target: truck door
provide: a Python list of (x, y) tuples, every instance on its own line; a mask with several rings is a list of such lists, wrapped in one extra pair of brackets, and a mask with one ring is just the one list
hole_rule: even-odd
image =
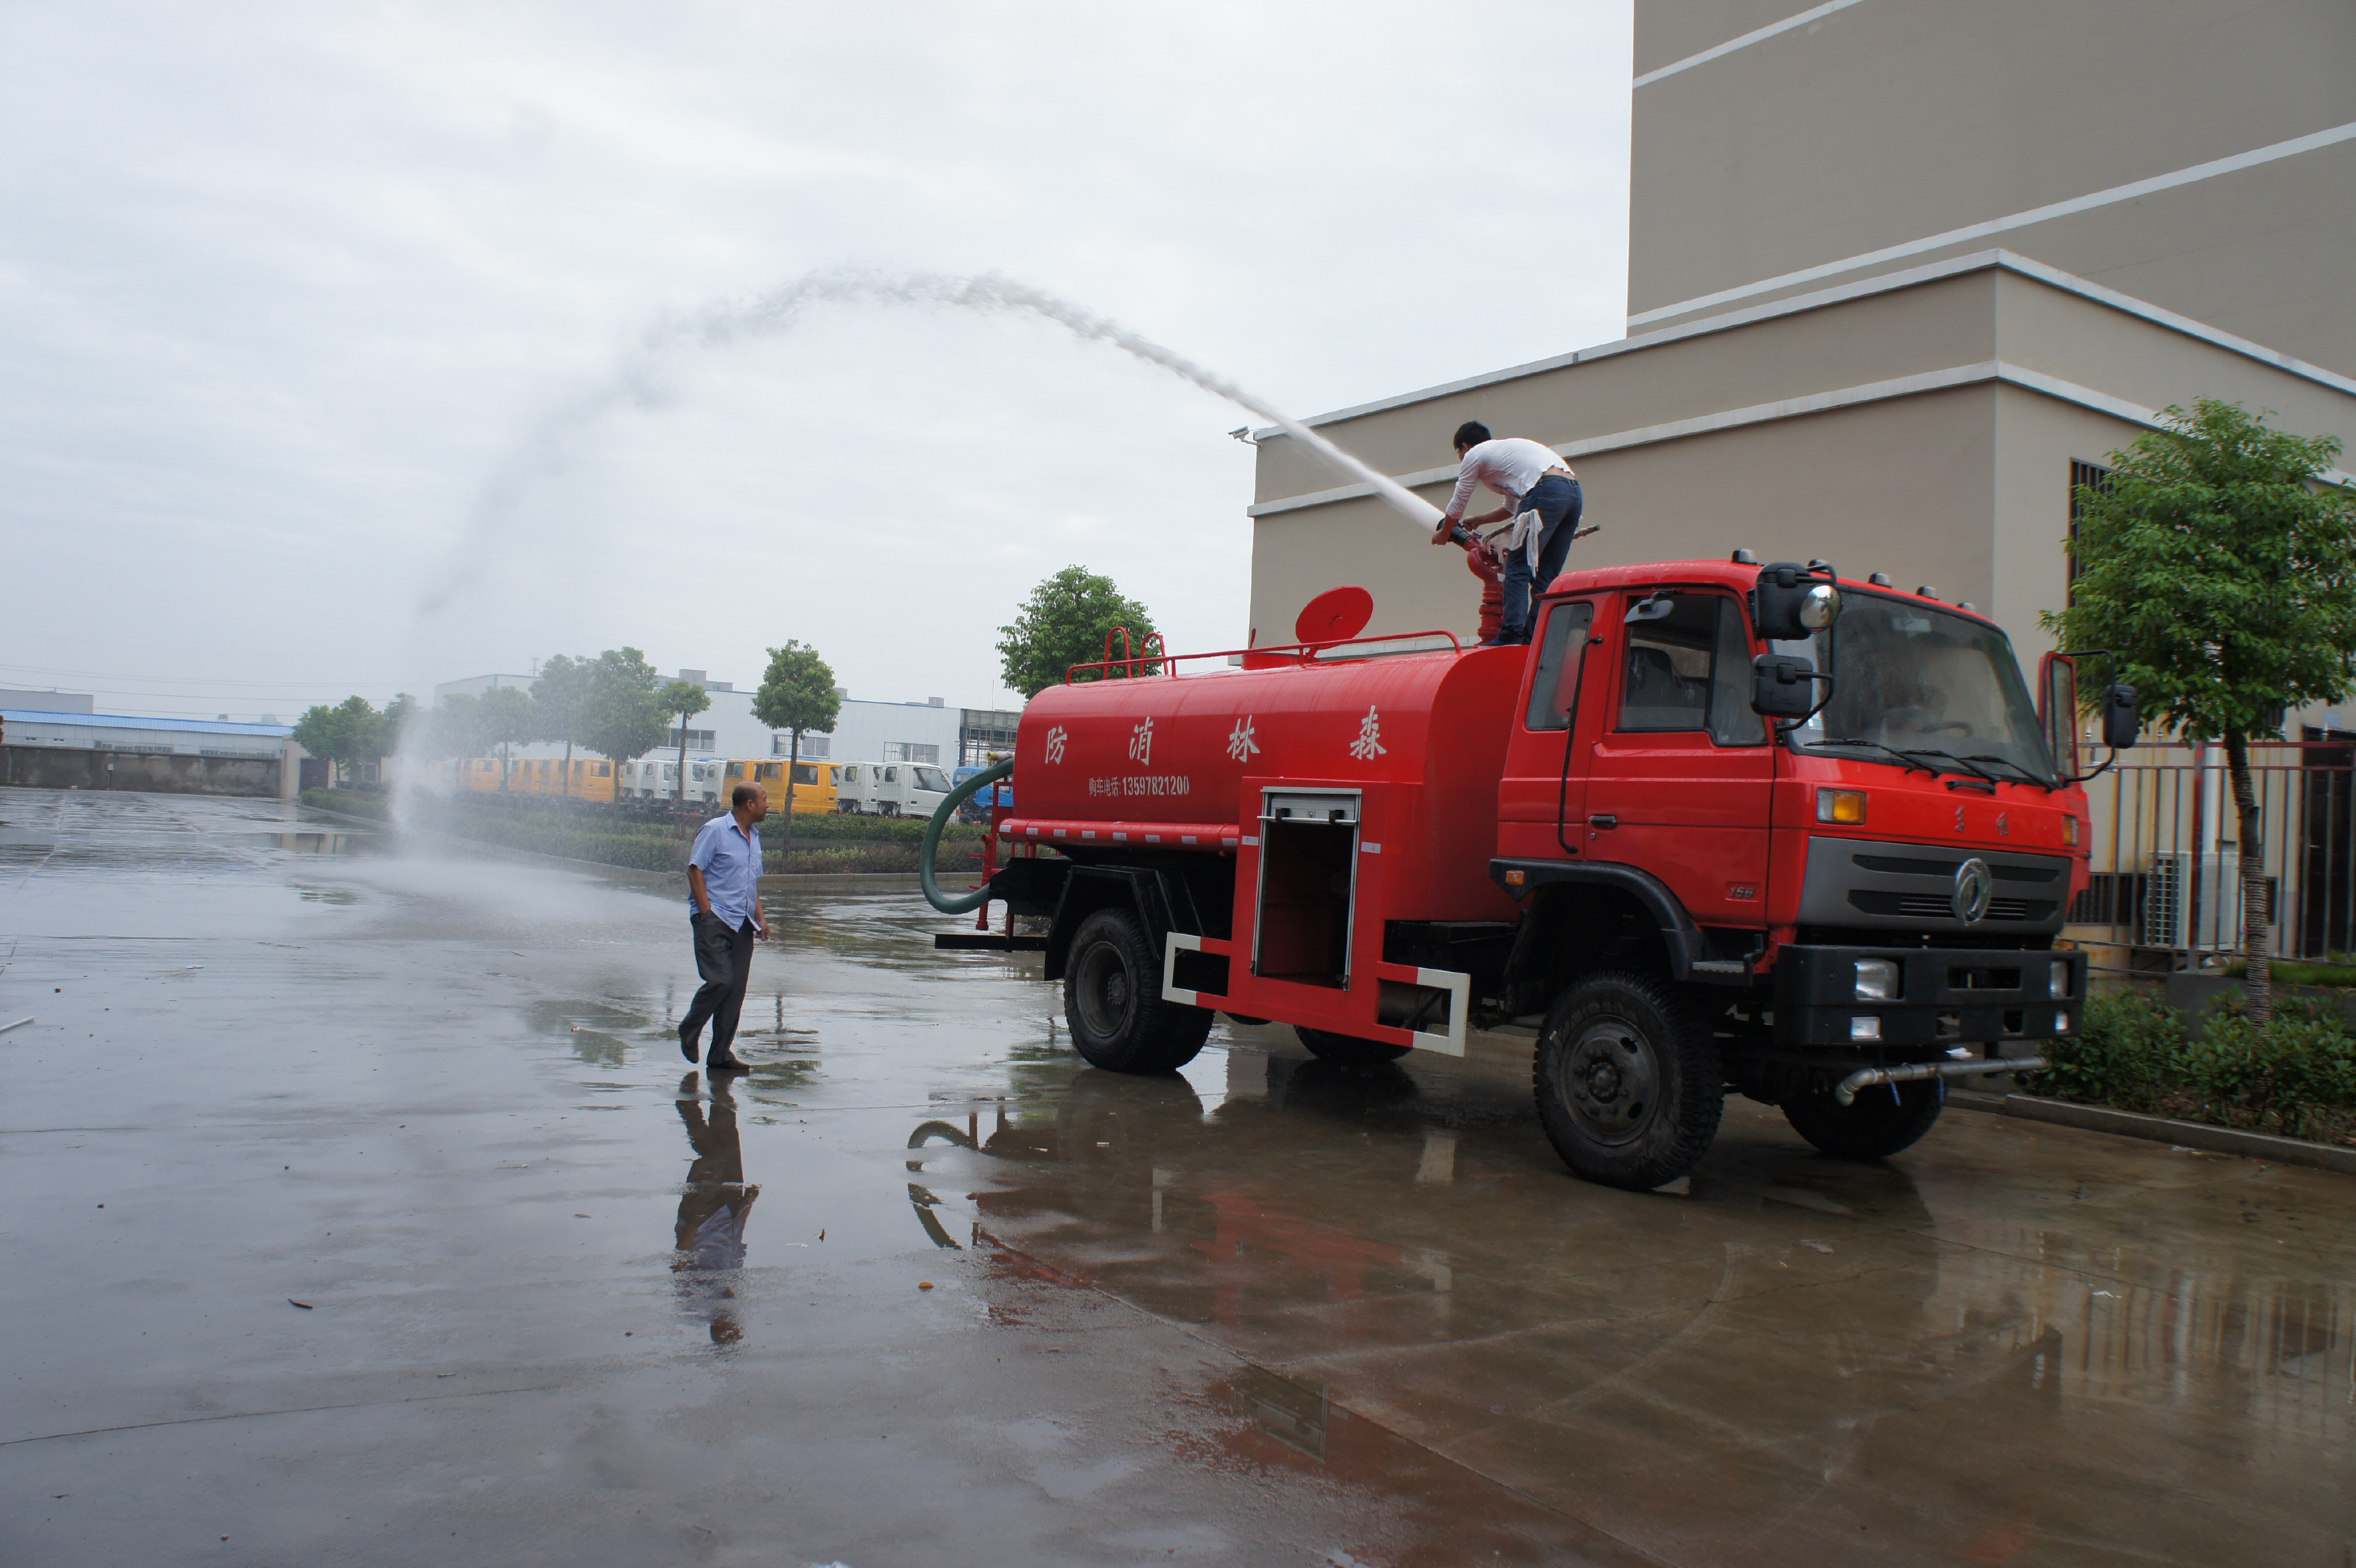
[(1663, 588), (1604, 601), (1623, 621), (1619, 656), (1607, 681), (1600, 669), (1588, 675), (1589, 697), (1611, 704), (1592, 751), (1586, 802), (1586, 856), (1636, 865), (1665, 883), (1701, 925), (1763, 927), (1773, 758), (1765, 721), (1749, 706), (1751, 647), (1746, 615), (1735, 596), (1721, 590)]
[(1589, 668), (1598, 603), (1590, 598), (1546, 604), (1534, 643), (1537, 650), (1499, 787), (1499, 854), (1507, 856), (1556, 857), (1584, 853), (1587, 769), (1584, 756), (1566, 756), (1574, 744), (1583, 688), (1596, 680)]

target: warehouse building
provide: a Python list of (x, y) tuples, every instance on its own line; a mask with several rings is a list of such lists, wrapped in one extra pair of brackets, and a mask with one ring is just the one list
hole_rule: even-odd
[[(285, 725), (95, 714), (83, 705), (63, 709), (0, 707), (0, 784), (33, 788), (145, 790), (294, 799), (299, 789), (304, 754)], [(42, 697), (73, 694), (31, 693)]]
[[(2037, 616), (2065, 602), (2071, 489), (2173, 405), (2207, 394), (2272, 411), (2283, 428), (2356, 442), (2356, 314), (2346, 306), (2346, 259), (2356, 247), (2356, 16), (2345, 0), (2197, 0), (2158, 8), (2126, 0), (1840, 0), (1802, 10), (1786, 0), (1636, 0), (1627, 338), (1343, 409), (1309, 423), (1430, 499), (1443, 501), (1455, 470), (1450, 435), (1467, 418), (1554, 446), (1579, 471), (1595, 535), (1573, 550), (1575, 568), (1754, 550), (1763, 559), (1826, 558), (1855, 577), (1876, 570), (1988, 610), (2029, 657), (2047, 647)], [(1249, 636), (1280, 643), (1309, 597), (1344, 580), (1374, 591), (1376, 632), (1476, 628), (1478, 591), (1457, 552), (1432, 550), (1374, 498), (1273, 430), (1258, 432)]]

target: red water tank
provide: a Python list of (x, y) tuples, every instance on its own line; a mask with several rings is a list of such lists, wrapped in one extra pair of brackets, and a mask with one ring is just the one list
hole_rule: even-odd
[(1014, 779), (1017, 813), (1002, 825), (1009, 839), (1087, 855), (1148, 849), (1232, 853), (1256, 833), (1272, 789), (1355, 790), (1365, 800), (1369, 853), (1383, 853), (1395, 910), (1430, 919), (1509, 918), (1512, 907), (1485, 874), (1496, 844), (1497, 787), (1526, 650), (1516, 648), (1378, 652), (1379, 645), (1356, 644), (1280, 656), (1260, 667), (1084, 682), (1046, 689), (1031, 701), (1019, 725)]

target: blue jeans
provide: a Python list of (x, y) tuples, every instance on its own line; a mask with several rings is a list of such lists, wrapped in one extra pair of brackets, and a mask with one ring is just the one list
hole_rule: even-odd
[(1561, 573), (1584, 507), (1578, 480), (1548, 474), (1522, 499), (1516, 512), (1536, 510), (1542, 520), (1535, 576), (1526, 551), (1515, 551), (1506, 562), (1503, 581), (1503, 606), (1498, 644), (1527, 644), (1531, 639), (1533, 595), (1542, 593)]

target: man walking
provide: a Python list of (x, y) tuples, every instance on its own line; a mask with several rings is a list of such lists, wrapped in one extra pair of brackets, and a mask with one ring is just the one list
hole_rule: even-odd
[(745, 1071), (731, 1049), (743, 1004), (755, 939), (768, 937), (756, 890), (763, 855), (756, 826), (769, 812), (765, 788), (755, 782), (739, 782), (733, 790), (731, 813), (707, 821), (696, 836), (690, 858), (691, 924), (698, 972), (703, 982), (678, 1029), (682, 1053), (691, 1063), (698, 1059), (700, 1035), (707, 1019), (712, 1026), (709, 1071)]
[[(1549, 446), (1524, 438), (1495, 439), (1484, 424), (1469, 421), (1458, 428), (1452, 441), (1460, 460), (1460, 473), (1451, 500), (1432, 538), (1435, 544), (1447, 544), (1458, 526), (1473, 529), (1511, 519), (1514, 526), (1494, 538), (1504, 552), (1503, 610), (1497, 645), (1527, 644), (1530, 640), (1532, 598), (1560, 575), (1582, 512), (1582, 497), (1576, 475)], [(1463, 515), (1480, 484), (1507, 498), (1507, 505), (1473, 518)]]

